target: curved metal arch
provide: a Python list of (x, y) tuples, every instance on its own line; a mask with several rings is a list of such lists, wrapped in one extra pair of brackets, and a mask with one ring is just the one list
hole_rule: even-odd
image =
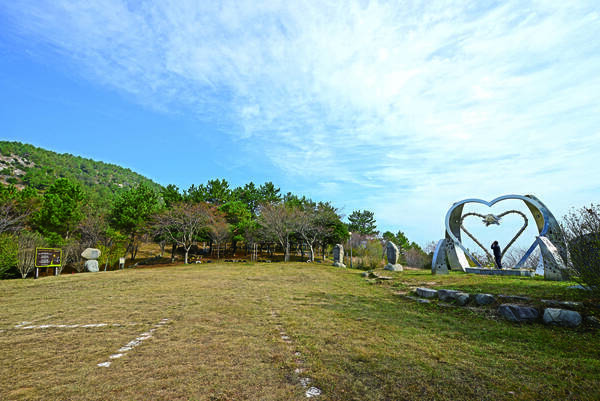
[[(499, 202), (511, 199), (523, 201), (531, 212), (537, 225), (539, 236), (548, 236), (552, 242), (557, 244), (557, 249), (565, 261), (567, 254), (562, 236), (562, 232), (558, 223), (550, 211), (539, 199), (532, 195), (521, 195), (511, 194), (498, 197), (489, 202), (481, 199), (471, 198), (454, 203), (447, 213), (445, 218), (446, 232), (446, 239), (451, 242), (453, 246), (449, 248), (448, 261), (452, 269), (461, 268), (464, 272), (468, 265), (466, 255), (475, 263), (479, 266), (481, 266), (479, 262), (475, 259), (463, 245), (461, 241), (461, 218), (464, 205), (470, 203), (482, 204), (490, 207)], [(525, 254), (518, 263), (516, 267), (521, 267), (538, 245), (538, 240), (536, 239)]]

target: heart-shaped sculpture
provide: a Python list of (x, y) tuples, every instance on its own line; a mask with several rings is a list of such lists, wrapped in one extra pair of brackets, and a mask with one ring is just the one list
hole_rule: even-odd
[[(489, 226), (493, 224), (500, 225), (500, 221), (505, 215), (514, 214), (520, 215), (523, 219), (523, 225), (503, 249), (500, 257), (502, 258), (507, 251), (525, 230), (528, 225), (528, 220), (525, 214), (517, 210), (510, 210), (497, 215), (490, 214), (486, 215), (472, 212), (464, 214), (461, 219), (461, 228), (484, 252), (488, 257), (489, 260), (494, 260), (494, 257), (490, 253), (486, 247), (482, 245), (480, 241), (464, 226), (464, 222), (467, 217), (472, 216), (480, 217), (485, 225)], [(480, 261), (477, 262), (481, 265)]]
[[(502, 201), (511, 199), (523, 201), (532, 214), (538, 228), (539, 236), (547, 237), (551, 242), (555, 244), (561, 257), (567, 261), (567, 251), (559, 224), (546, 206), (533, 195), (505, 195), (489, 201), (478, 199), (466, 199), (456, 203), (451, 207), (446, 216), (445, 222), (446, 228), (446, 254), (448, 258), (448, 263), (452, 269), (461, 269), (464, 271), (469, 266), (466, 256), (479, 266), (482, 266), (470, 253), (461, 242), (461, 230), (463, 219), (462, 211), (465, 205), (470, 203), (477, 204), (481, 204), (490, 207)], [(538, 245), (537, 237), (514, 268), (520, 268), (533, 252)], [(499, 216), (490, 215), (486, 216), (480, 215), (485, 220), (486, 224), (497, 224), (493, 219)], [(506, 251), (514, 241), (512, 241), (503, 249)], [(522, 230), (513, 240), (520, 235)]]

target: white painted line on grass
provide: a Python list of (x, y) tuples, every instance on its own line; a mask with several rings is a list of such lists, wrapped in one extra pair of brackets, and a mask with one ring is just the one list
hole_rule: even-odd
[[(170, 319), (164, 318), (154, 325), (155, 328), (153, 328), (146, 332), (142, 333), (137, 337), (129, 342), (118, 350), (118, 353), (110, 355), (108, 359), (118, 359), (126, 355), (125, 354), (141, 344), (144, 341), (152, 338), (153, 334), (152, 334), (156, 329), (156, 327), (160, 327), (167, 323)], [(105, 361), (107, 362), (98, 363), (97, 366), (100, 367), (111, 367), (111, 361)]]

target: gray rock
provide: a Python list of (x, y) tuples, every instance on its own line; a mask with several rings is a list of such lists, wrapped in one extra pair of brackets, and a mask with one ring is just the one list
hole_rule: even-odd
[(425, 288), (421, 288), (421, 287), (416, 289), (416, 292), (418, 296), (425, 298), (436, 298), (438, 293), (438, 291), (433, 289)]
[(97, 259), (100, 257), (101, 253), (102, 252), (98, 249), (94, 248), (87, 248), (82, 252), (81, 256), (86, 259), (91, 260)]
[(543, 320), (545, 324), (550, 324), (562, 326), (567, 327), (576, 327), (580, 325), (582, 321), (581, 315), (577, 312), (569, 310), (564, 309), (552, 308), (545, 308), (543, 316)]
[(458, 292), (454, 294), (453, 297), (457, 305), (462, 306), (466, 305), (469, 302), (470, 296), (468, 293), (460, 292)]
[(498, 307), (498, 312), (501, 316), (510, 321), (517, 322), (533, 322), (539, 317), (539, 313), (536, 309), (532, 307), (522, 306), (514, 304), (503, 304)]
[(344, 253), (344, 249), (342, 244), (336, 244), (334, 248), (333, 249), (333, 255), (334, 261), (333, 266), (338, 267), (346, 267), (343, 263)]
[(579, 309), (583, 307), (583, 303), (581, 302), (567, 301), (547, 300), (543, 299), (541, 301), (545, 306), (557, 308), (574, 309)]
[(587, 316), (585, 319), (587, 323), (596, 328), (600, 328), (600, 319), (599, 319), (594, 316)]
[(529, 302), (533, 301), (533, 299), (529, 297), (522, 296), (504, 295), (499, 295), (498, 297), (501, 301), (508, 302)]
[(438, 298), (442, 301), (450, 301), (455, 299), (453, 295), (457, 293), (460, 291), (454, 290), (445, 289), (441, 289), (439, 290), (438, 291)]
[(403, 271), (403, 266), (400, 264), (390, 264), (388, 263), (384, 268), (385, 270), (392, 271)]
[(84, 265), (85, 269), (86, 270), (90, 272), (98, 272), (99, 270), (98, 260), (87, 260)]
[(474, 299), (475, 303), (480, 306), (493, 304), (495, 302), (495, 298), (493, 295), (489, 294), (475, 294)]

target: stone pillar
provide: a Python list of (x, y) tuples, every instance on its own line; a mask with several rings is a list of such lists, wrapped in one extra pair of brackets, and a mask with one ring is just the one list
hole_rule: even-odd
[(347, 266), (343, 264), (344, 253), (344, 249), (342, 244), (336, 244), (333, 250), (333, 255), (334, 261), (333, 266), (340, 267), (345, 267)]
[(384, 268), (385, 270), (394, 271), (403, 271), (403, 268), (401, 264), (398, 264), (399, 251), (396, 245), (392, 241), (387, 241), (386, 248), (386, 253), (388, 264)]

